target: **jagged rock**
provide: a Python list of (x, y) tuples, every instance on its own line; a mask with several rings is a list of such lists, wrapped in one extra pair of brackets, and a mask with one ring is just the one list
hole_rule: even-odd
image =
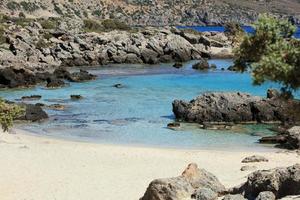
[(40, 95), (32, 95), (30, 96), (25, 96), (21, 97), (22, 100), (27, 101), (32, 101), (41, 99), (43, 97)]
[(70, 95), (71, 100), (78, 100), (83, 99), (83, 96), (79, 95)]
[(227, 195), (226, 194), (222, 200), (246, 200), (246, 198), (244, 198), (244, 196), (240, 194), (234, 194), (236, 195), (228, 194)]
[(175, 68), (179, 68), (183, 67), (183, 64), (179, 62), (177, 62), (172, 66)]
[(180, 123), (176, 122), (171, 122), (173, 123), (170, 123), (166, 126), (171, 129), (177, 128), (180, 128)]
[(254, 172), (248, 176), (248, 180), (242, 185), (235, 188), (231, 189), (230, 193), (239, 193), (240, 195), (242, 192), (247, 199), (254, 199), (259, 196), (260, 192), (270, 191), (275, 195), (276, 199), (284, 197), (290, 195), (300, 195), (300, 163), (292, 166), (284, 168), (277, 168), (269, 170), (259, 170)]
[(283, 144), (287, 142), (286, 136), (284, 135), (278, 135), (274, 136), (270, 136), (262, 137), (259, 141), (260, 143), (269, 144)]
[(197, 190), (192, 196), (192, 198), (196, 199), (197, 200), (217, 200), (218, 198), (218, 194), (215, 192), (207, 188), (201, 188)]
[(274, 89), (268, 89), (267, 92), (267, 98), (272, 99), (272, 98), (276, 98), (280, 97), (280, 92), (278, 90)]
[(244, 93), (235, 93), (231, 92), (227, 93), (218, 92), (214, 93), (206, 93), (189, 102), (178, 100), (173, 101), (173, 109), (176, 119), (188, 122), (194, 122), (202, 124), (207, 122), (212, 123), (224, 124), (231, 123), (241, 123), (248, 122), (246, 123), (269, 122), (283, 122), (296, 123), (299, 119), (299, 115), (300, 103), (296, 100), (268, 99), (264, 99), (260, 97), (251, 95)]
[(256, 155), (251, 156), (247, 157), (242, 160), (242, 163), (246, 163), (261, 162), (268, 162), (268, 159), (262, 156)]
[(79, 72), (75, 72), (71, 74), (71, 78), (70, 81), (76, 82), (80, 82), (85, 81), (92, 80), (96, 78), (96, 76), (91, 74), (88, 72), (84, 70), (80, 69), (80, 71)]
[(260, 192), (258, 196), (257, 196), (255, 200), (275, 200), (276, 198), (274, 194), (272, 194), (274, 193), (270, 191), (266, 191), (264, 192)]
[(28, 104), (20, 104), (24, 106), (25, 106), (25, 112), (24, 116), (22, 116), (16, 119), (20, 120), (37, 121), (43, 120), (48, 118), (48, 116), (46, 112), (44, 111), (43, 110), (40, 106), (36, 105)]
[(300, 149), (300, 126), (295, 126), (291, 128), (287, 131), (287, 138), (286, 136), (287, 144), (288, 144), (290, 148), (295, 149)]
[[(148, 187), (144, 195), (140, 200), (165, 200), (169, 199), (176, 200), (189, 199), (193, 196), (197, 196), (197, 194), (205, 196), (209, 199), (211, 197), (215, 197), (215, 193), (218, 197), (218, 194), (224, 194), (225, 188), (218, 180), (215, 176), (203, 169), (199, 169), (196, 164), (190, 164), (187, 169), (183, 172), (181, 176), (173, 178), (159, 179), (152, 181)], [(199, 194), (194, 192), (198, 190)], [(205, 189), (206, 193), (205, 191), (200, 189)]]
[(208, 70), (210, 68), (209, 64), (207, 60), (201, 60), (201, 61), (193, 65), (192, 66), (193, 69), (202, 70)]
[(53, 76), (51, 76), (46, 79), (47, 84), (46, 87), (51, 88), (57, 88), (65, 86), (65, 82), (64, 81)]

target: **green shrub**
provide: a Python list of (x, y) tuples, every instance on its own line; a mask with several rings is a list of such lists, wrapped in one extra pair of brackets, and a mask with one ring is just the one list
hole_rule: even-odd
[(18, 117), (24, 113), (25, 109), (19, 106), (14, 104), (10, 104), (6, 102), (2, 99), (0, 97), (0, 123), (2, 127), (3, 131), (8, 131), (9, 128), (12, 127), (13, 123), (13, 120)]
[(107, 19), (103, 21), (102, 20), (102, 25), (105, 29), (109, 31), (112, 30), (130, 30), (130, 28), (126, 23), (119, 21), (115, 19)]
[(39, 49), (41, 49), (49, 47), (49, 44), (48, 43), (43, 40), (45, 39), (39, 39), (39, 40), (36, 44), (36, 48)]
[(19, 18), (26, 18), (26, 15), (22, 12), (19, 13)]
[(55, 4), (54, 6), (54, 10), (55, 10), (57, 14), (62, 15), (63, 15), (63, 12), (59, 6)]
[(254, 27), (256, 32), (252, 35), (246, 35), (239, 47), (235, 51), (235, 66), (241, 71), (245, 71), (248, 67), (251, 71), (255, 84), (261, 84), (267, 81), (272, 81), (280, 83), (286, 91), (291, 90), (297, 90), (300, 86), (300, 41), (292, 38), (292, 36), (296, 29), (296, 27), (286, 20), (279, 20), (274, 17), (266, 15), (262, 15), (258, 20)]
[(0, 44), (2, 44), (6, 42), (6, 38), (4, 37), (5, 29), (1, 24), (0, 26)]
[(103, 29), (102, 25), (97, 22), (97, 21), (89, 19), (85, 19), (84, 22), (84, 30), (88, 32), (102, 32), (103, 30)]
[(96, 10), (92, 12), (92, 15), (100, 17), (101, 15), (101, 11), (100, 10)]
[(29, 12), (33, 12), (39, 9), (40, 7), (37, 5), (35, 3), (22, 1), (21, 3), (20, 1), (20, 4), (24, 10)]
[(56, 29), (58, 25), (58, 19), (52, 18), (53, 19), (41, 20), (40, 22), (41, 26), (45, 29)]
[(7, 8), (11, 10), (15, 10), (20, 9), (20, 5), (16, 2), (15, 1), (11, 1), (6, 4)]

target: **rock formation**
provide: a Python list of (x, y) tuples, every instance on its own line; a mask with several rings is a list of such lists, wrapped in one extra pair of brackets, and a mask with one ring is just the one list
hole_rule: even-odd
[(210, 199), (212, 200), (217, 198), (217, 197), (225, 192), (225, 188), (214, 175), (210, 173), (203, 169), (199, 169), (196, 164), (189, 164), (189, 165), (182, 174), (181, 176), (172, 178), (160, 179), (155, 180), (151, 182), (147, 189), (147, 190), (141, 200), (168, 200), (166, 199), (179, 200), (193, 198), (201, 199), (204, 198), (208, 200)]
[(299, 121), (300, 102), (297, 100), (277, 98), (277, 97), (266, 99), (256, 96), (252, 96), (245, 93), (234, 92), (224, 93), (216, 92), (218, 93), (205, 93), (193, 100), (187, 102), (180, 100), (175, 100), (173, 103), (173, 111), (177, 120), (188, 122), (199, 123), (204, 125), (207, 123), (213, 124), (242, 123), (262, 123), (266, 122), (270, 123), (279, 122), (290, 123), (292, 124)]

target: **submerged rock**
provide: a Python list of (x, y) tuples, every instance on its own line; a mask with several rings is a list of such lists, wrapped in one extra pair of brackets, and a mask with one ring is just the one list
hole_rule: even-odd
[(40, 95), (32, 95), (30, 96), (25, 96), (21, 97), (22, 100), (27, 101), (32, 101), (41, 99), (43, 97)]
[(171, 122), (173, 123), (170, 123), (166, 126), (171, 129), (180, 128), (180, 123), (176, 122)]
[(148, 187), (144, 195), (140, 200), (165, 200), (170, 199), (174, 200), (189, 199), (192, 197), (199, 199), (201, 197), (205, 197), (205, 198), (214, 200), (217, 196), (225, 192), (225, 188), (214, 175), (210, 173), (203, 169), (199, 169), (196, 164), (190, 164), (187, 168), (182, 174), (181, 176), (173, 178), (159, 179), (152, 181)]
[(83, 99), (83, 96), (79, 95), (70, 95), (71, 100), (78, 100)]
[(258, 196), (257, 196), (255, 200), (275, 200), (276, 198), (273, 192), (269, 191), (263, 191), (265, 192), (260, 192)]
[(240, 194), (234, 194), (236, 195), (228, 194), (227, 195), (226, 194), (222, 200), (246, 200), (246, 198), (244, 198), (244, 196)]
[(210, 67), (208, 61), (204, 59), (204, 60), (201, 61), (197, 63), (192, 66), (193, 69), (202, 70), (208, 70)]
[(257, 169), (257, 167), (255, 166), (242, 166), (240, 170), (243, 171), (252, 171)]
[(179, 62), (176, 62), (173, 66), (173, 67), (178, 69), (179, 68), (183, 67), (183, 64)]

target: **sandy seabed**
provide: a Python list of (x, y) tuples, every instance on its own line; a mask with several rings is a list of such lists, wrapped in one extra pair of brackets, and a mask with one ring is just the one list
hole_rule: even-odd
[(138, 200), (144, 193), (149, 183), (154, 179), (178, 176), (190, 162), (197, 163), (199, 167), (204, 168), (217, 176), (226, 187), (230, 187), (238, 185), (245, 181), (249, 171), (243, 172), (239, 169), (245, 165), (240, 161), (247, 156), (255, 155), (262, 155), (269, 159), (270, 162), (250, 164), (255, 166), (259, 169), (266, 169), (284, 166), (289, 166), (300, 162), (300, 157), (295, 153), (278, 152), (274, 151), (266, 152), (245, 151), (195, 150), (186, 150), (153, 148), (98, 144), (69, 141), (31, 135), (20, 130), (15, 130), (16, 134), (0, 133), (0, 200), (7, 200), (127, 200)]

